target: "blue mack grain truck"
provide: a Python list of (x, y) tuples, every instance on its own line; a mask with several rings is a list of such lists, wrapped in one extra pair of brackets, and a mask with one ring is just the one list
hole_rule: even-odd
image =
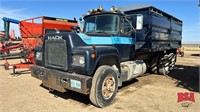
[(109, 11), (104, 10), (101, 6), (97, 9), (90, 10), (84, 17), (83, 31), (81, 33), (73, 32), (58, 32), (45, 35), (43, 46), (36, 47), (35, 52), (35, 57), (36, 65), (31, 67), (31, 75), (36, 78), (42, 80), (43, 85), (52, 90), (56, 90), (62, 92), (69, 90), (75, 91), (84, 94), (88, 95), (92, 103), (98, 107), (106, 107), (113, 101), (116, 96), (118, 89), (124, 81), (129, 81), (143, 74), (147, 71), (156, 74), (167, 74), (174, 68), (176, 60), (176, 50), (181, 47), (182, 31), (182, 21), (171, 15), (159, 9), (149, 5), (141, 5), (137, 6), (132, 6), (115, 8), (113, 5)]

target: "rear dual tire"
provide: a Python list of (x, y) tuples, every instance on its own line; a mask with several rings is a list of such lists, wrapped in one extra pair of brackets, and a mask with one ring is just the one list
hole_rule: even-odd
[(151, 66), (151, 72), (154, 74), (158, 74), (158, 62), (159, 56), (154, 56), (156, 57), (152, 58), (151, 64), (150, 68)]
[(158, 73), (164, 75), (166, 75), (170, 73), (170, 71), (174, 69), (176, 61), (176, 56), (178, 56), (174, 53), (169, 53), (171, 54), (166, 54), (161, 56), (159, 60), (158, 67)]
[(170, 62), (168, 60), (168, 56), (166, 55), (162, 55), (159, 60), (158, 67), (158, 73), (162, 75), (166, 75), (169, 74), (170, 70), (169, 68), (169, 64)]
[(158, 74), (165, 75), (169, 74), (172, 69), (173, 71), (173, 69), (175, 66), (176, 59), (176, 55), (175, 53), (171, 53), (169, 54), (159, 55), (154, 57), (153, 59), (152, 57), (151, 66), (151, 72), (155, 74)]

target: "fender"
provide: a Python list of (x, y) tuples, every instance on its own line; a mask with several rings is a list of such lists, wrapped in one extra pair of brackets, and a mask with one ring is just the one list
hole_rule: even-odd
[(119, 53), (117, 49), (115, 47), (111, 46), (97, 46), (95, 50), (96, 53), (95, 53), (97, 57), (96, 58), (94, 65), (91, 70), (90, 75), (94, 74), (94, 73), (99, 66), (104, 65), (109, 65), (111, 66), (116, 65), (116, 68), (117, 66), (119, 72), (121, 72), (120, 66), (120, 62)]

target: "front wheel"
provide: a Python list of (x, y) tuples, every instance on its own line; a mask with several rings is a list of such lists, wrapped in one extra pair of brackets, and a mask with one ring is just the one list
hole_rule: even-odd
[(104, 65), (98, 68), (95, 73), (92, 80), (92, 85), (89, 97), (90, 97), (91, 102), (98, 107), (105, 107), (111, 103), (114, 99), (117, 93), (118, 87), (117, 73), (113, 67)]

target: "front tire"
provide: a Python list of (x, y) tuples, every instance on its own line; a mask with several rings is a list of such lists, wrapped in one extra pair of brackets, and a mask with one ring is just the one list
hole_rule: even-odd
[(114, 68), (110, 67), (112, 66), (103, 65), (98, 68), (95, 73), (92, 80), (92, 85), (91, 90), (89, 95), (90, 99), (91, 102), (98, 107), (105, 107), (109, 105), (114, 99), (116, 96), (118, 88), (118, 75)]

